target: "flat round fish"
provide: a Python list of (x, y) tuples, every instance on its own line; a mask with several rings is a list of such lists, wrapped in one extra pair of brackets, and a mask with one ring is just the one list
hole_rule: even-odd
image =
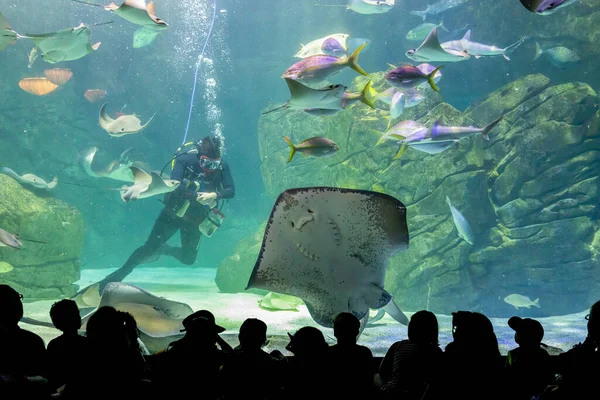
[(294, 188), (283, 192), (276, 201), (266, 228), (260, 253), (249, 281), (247, 288), (260, 288), (301, 298), (305, 303), (313, 319), (322, 326), (331, 327), (335, 316), (341, 312), (351, 312), (359, 318), (366, 317), (370, 308), (379, 309), (391, 302), (391, 295), (383, 289), (387, 265), (390, 257), (397, 252), (408, 247), (409, 237), (405, 207), (399, 200), (384, 194), (366, 191), (328, 187)]

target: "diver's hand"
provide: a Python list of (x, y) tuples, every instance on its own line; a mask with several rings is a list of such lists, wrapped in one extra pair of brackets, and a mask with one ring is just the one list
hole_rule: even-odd
[(217, 194), (213, 192), (203, 192), (198, 194), (197, 198), (197, 202), (203, 205), (212, 205), (216, 202)]

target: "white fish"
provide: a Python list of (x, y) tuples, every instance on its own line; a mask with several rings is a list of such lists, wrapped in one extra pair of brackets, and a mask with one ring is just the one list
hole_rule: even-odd
[(446, 195), (446, 201), (451, 211), (453, 217), (454, 223), (458, 231), (458, 235), (464, 240), (468, 243), (472, 245), (474, 244), (474, 238), (472, 230), (468, 221), (459, 210), (456, 209), (452, 204), (449, 198)]
[(385, 13), (389, 11), (393, 8), (395, 4), (395, 0), (388, 0), (384, 1), (380, 0), (348, 0), (348, 4), (346, 8), (360, 14), (376, 14)]
[(405, 103), (404, 108), (410, 108), (415, 106), (421, 103), (426, 97), (418, 90), (413, 88), (408, 89), (404, 89), (393, 87), (391, 87), (382, 92), (379, 93), (375, 96), (377, 100), (380, 100), (385, 103), (391, 107), (392, 99), (396, 93), (400, 92), (405, 95)]
[(388, 123), (386, 130), (389, 130), (390, 126), (391, 126), (393, 121), (394, 121), (402, 115), (404, 111), (406, 100), (405, 94), (401, 92), (396, 92), (392, 98), (390, 106), (390, 115)]
[(464, 61), (472, 57), (465, 51), (461, 51), (447, 50), (442, 47), (437, 36), (437, 26), (430, 33), (423, 43), (418, 48), (409, 50), (406, 52), (406, 56), (411, 59), (418, 62), (455, 62)]
[(509, 46), (505, 48), (500, 48), (475, 42), (470, 40), (471, 30), (468, 30), (462, 39), (460, 40), (449, 41), (441, 44), (442, 48), (448, 51), (450, 50), (458, 52), (465, 51), (476, 58), (479, 58), (485, 56), (495, 56), (502, 55), (505, 59), (510, 61), (509, 55), (524, 42), (526, 38), (523, 38)]
[(346, 42), (349, 34), (340, 33), (336, 33), (312, 41), (305, 45), (301, 44), (301, 49), (293, 56), (299, 58), (306, 58), (315, 55), (320, 55), (325, 54), (322, 49), (324, 42), (328, 39), (333, 39), (340, 43), (347, 51), (347, 46)]
[(517, 309), (522, 308), (529, 308), (532, 306), (539, 308), (541, 308), (539, 304), (539, 298), (533, 301), (529, 297), (518, 294), (511, 294), (504, 298), (504, 302), (513, 306)]
[(452, 8), (457, 7), (465, 3), (470, 0), (440, 0), (432, 5), (427, 5), (426, 9), (422, 11), (411, 11), (410, 13), (414, 15), (419, 16), (424, 20), (426, 19), (427, 15), (435, 15)]
[[(423, 72), (425, 74), (429, 74), (437, 68), (437, 67), (427, 63), (423, 63), (418, 65), (417, 64), (417, 68)], [(434, 76), (434, 83), (438, 83), (441, 79), (442, 78), (442, 74), (441, 70), (438, 70)], [(428, 82), (425, 82), (420, 85), (416, 86), (419, 87), (425, 87), (429, 86)]]

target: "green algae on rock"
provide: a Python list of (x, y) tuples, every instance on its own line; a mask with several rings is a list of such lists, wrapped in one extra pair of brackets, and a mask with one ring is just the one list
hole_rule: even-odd
[[(301, 112), (264, 115), (259, 121), (259, 141), (262, 162), (261, 169), (266, 190), (273, 198), (290, 187), (325, 185), (380, 191), (396, 197), (406, 205), (411, 239), (409, 249), (391, 259), (385, 285), (404, 308), (410, 310), (426, 309), (443, 313), (464, 309), (480, 311), (493, 316), (509, 316), (514, 310), (501, 299), (514, 292), (540, 299), (541, 309), (529, 310), (538, 317), (582, 311), (600, 296), (599, 231), (597, 196), (600, 190), (600, 149), (598, 96), (588, 84), (576, 82), (553, 86), (546, 76), (534, 74), (505, 85), (462, 113), (436, 97), (406, 111), (402, 119), (414, 119), (428, 126), (440, 119), (443, 124), (483, 126), (502, 114), (506, 117), (491, 133), (489, 142), (478, 136), (461, 140), (450, 149), (434, 156), (409, 149), (401, 160), (391, 161), (399, 146), (391, 140), (374, 149), (378, 136), (375, 132), (385, 129), (385, 110), (373, 110), (359, 104), (327, 118), (313, 118)], [(338, 153), (327, 159), (285, 166), (287, 152), (284, 141), (272, 140), (279, 132), (312, 132), (335, 140), (340, 146)], [(478, 244), (472, 247), (459, 238), (444, 200), (449, 195), (472, 225)], [(376, 72), (372, 87), (383, 91), (386, 87)], [(358, 76), (352, 86), (362, 86), (367, 78)]]
[[(0, 258), (15, 268), (8, 273), (0, 275), (0, 281), (13, 287), (27, 299), (38, 298), (57, 298), (74, 294), (77, 288), (74, 284), (80, 277), (80, 266), (83, 247), (84, 227), (82, 216), (78, 210), (59, 200), (49, 197), (39, 197), (34, 193), (24, 188), (12, 178), (0, 174), (0, 227), (11, 232), (18, 233), (23, 240), (23, 246), (21, 251), (4, 248), (0, 249)], [(26, 239), (41, 241), (46, 243), (28, 242)]]

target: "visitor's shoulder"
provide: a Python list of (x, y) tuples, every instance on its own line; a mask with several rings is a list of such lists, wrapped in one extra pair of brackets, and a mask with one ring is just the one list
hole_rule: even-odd
[(20, 332), (21, 340), (27, 342), (31, 345), (40, 345), (44, 347), (45, 349), (45, 345), (43, 339), (38, 335), (37, 334), (30, 331), (24, 329), (20, 329)]

